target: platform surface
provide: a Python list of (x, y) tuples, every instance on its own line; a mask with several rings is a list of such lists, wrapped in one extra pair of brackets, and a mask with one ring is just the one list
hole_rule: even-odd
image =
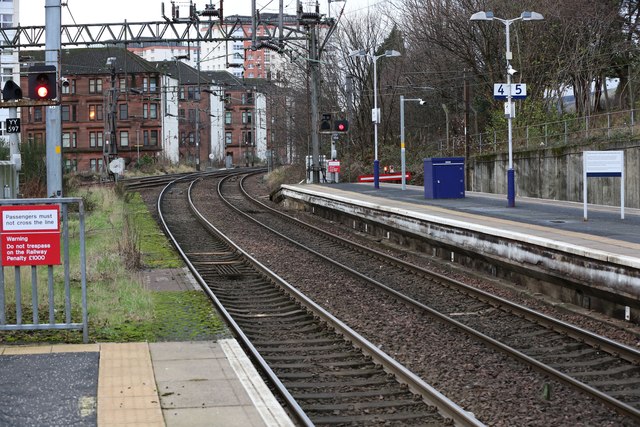
[(284, 186), (293, 190), (360, 204), (364, 206), (375, 206), (392, 212), (433, 218), (446, 223), (456, 223), (504, 236), (509, 234), (518, 239), (535, 239), (548, 241), (559, 247), (573, 246), (595, 251), (599, 251), (623, 258), (640, 269), (640, 209), (625, 208), (622, 220), (620, 207), (588, 205), (586, 222), (584, 218), (583, 203), (516, 197), (515, 207), (507, 207), (507, 195), (470, 192), (466, 193), (464, 198), (446, 199), (425, 199), (423, 187), (407, 185), (404, 191), (399, 184), (381, 183), (377, 190), (371, 183), (339, 183), (335, 184), (305, 184)]
[(266, 386), (236, 341), (232, 339), (224, 339), (216, 342), (116, 343), (78, 345), (0, 346), (0, 393), (3, 397), (3, 408), (0, 412), (0, 425), (15, 426), (159, 426), (293, 426), (287, 415)]

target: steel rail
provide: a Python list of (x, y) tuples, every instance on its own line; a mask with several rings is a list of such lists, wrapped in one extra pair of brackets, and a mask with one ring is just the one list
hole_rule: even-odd
[[(309, 309), (347, 338), (365, 353), (391, 373), (402, 383), (406, 384), (414, 393), (418, 394), (428, 403), (435, 406), (442, 415), (453, 420), (456, 426), (480, 426), (484, 425), (471, 414), (449, 399), (401, 364), (382, 351), (376, 346), (327, 311), (287, 282), (280, 278), (277, 274), (248, 254), (245, 254), (263, 274), (279, 279), (280, 284), (297, 299)], [(253, 221), (257, 221), (236, 208), (222, 195), (221, 186), (229, 177), (224, 177), (218, 184), (218, 192), (221, 198), (227, 205)], [(310, 251), (315, 254), (326, 259), (323, 255)], [(279, 232), (269, 229), (285, 238)]]
[[(360, 251), (381, 257), (387, 262), (399, 265), (405, 269), (409, 269), (429, 277), (434, 277), (448, 286), (465, 292), (491, 305), (502, 308), (555, 331), (569, 336), (637, 364), (640, 359), (640, 352), (630, 347), (537, 312), (528, 308), (472, 287), (456, 280), (391, 257), (381, 252), (331, 234), (270, 207), (249, 195), (243, 187), (243, 182), (250, 174), (241, 178), (240, 187), (246, 197), (256, 204), (287, 219), (326, 237), (336, 240), (347, 246), (354, 247)], [(611, 407), (623, 415), (628, 416), (640, 422), (640, 410), (635, 408), (530, 357), (523, 353), (461, 323), (351, 268), (308, 247), (261, 223), (256, 219), (234, 207), (238, 211), (258, 224), (279, 236), (313, 254), (322, 258), (355, 276), (369, 282), (406, 303), (424, 311), (441, 320), (454, 326), (504, 352), (528, 364), (540, 372), (549, 375), (590, 395)]]
[(518, 315), (555, 331), (573, 338), (612, 354), (616, 355), (632, 363), (640, 365), (640, 351), (626, 345), (596, 334), (592, 332), (562, 321), (469, 285), (457, 280), (415, 265), (405, 261), (391, 257), (383, 252), (340, 237), (313, 226), (273, 208), (254, 198), (243, 190), (244, 194), (255, 203), (268, 210), (326, 237), (345, 245), (356, 248), (360, 251), (383, 258), (387, 262), (399, 265), (404, 269), (409, 270), (425, 275), (431, 280), (436, 279), (440, 283), (451, 288), (464, 292), (493, 306), (500, 306)]
[[(187, 180), (191, 177), (187, 176), (173, 181), (166, 186), (161, 192), (158, 198), (157, 205), (157, 209), (160, 220), (167, 235), (195, 278), (219, 311), (233, 332), (249, 352), (252, 358), (259, 366), (287, 404), (297, 420), (304, 426), (312, 426), (314, 425), (268, 365), (223, 305), (207, 285), (202, 277), (183, 251), (168, 226), (162, 213), (161, 203), (166, 192), (179, 181)], [(200, 177), (190, 183), (188, 194), (189, 204), (189, 208), (192, 213), (197, 216), (200, 222), (228, 244), (232, 248), (240, 254), (249, 258), (250, 256), (229, 239), (199, 213), (193, 204), (191, 196), (191, 190), (193, 185)], [(241, 173), (240, 172), (230, 173), (232, 177)]]

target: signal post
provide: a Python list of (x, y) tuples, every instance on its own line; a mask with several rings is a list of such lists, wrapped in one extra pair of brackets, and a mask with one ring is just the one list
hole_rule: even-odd
[(340, 119), (332, 119), (332, 113), (323, 113), (320, 120), (319, 133), (323, 134), (331, 134), (331, 151), (327, 165), (328, 181), (335, 183), (339, 182), (340, 164), (337, 154), (337, 149), (336, 144), (340, 138), (340, 134), (346, 134), (349, 128), (349, 124), (348, 120)]
[(9, 135), (10, 153), (10, 162), (13, 169), (11, 183), (5, 183), (2, 198), (17, 198), (19, 194), (19, 172), (22, 166), (18, 136), (21, 130), (21, 124), (18, 115), (18, 108), (36, 106), (53, 106), (58, 105), (57, 94), (56, 66), (35, 66), (29, 68), (28, 80), (27, 99), (23, 98), (23, 92), (20, 86), (12, 80), (7, 81), (2, 90), (2, 102), (0, 102), (0, 108), (9, 108), (9, 113), (6, 122), (6, 131)]

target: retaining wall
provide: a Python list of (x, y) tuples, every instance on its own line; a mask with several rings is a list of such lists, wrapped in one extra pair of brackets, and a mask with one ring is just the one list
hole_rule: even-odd
[[(583, 192), (583, 151), (624, 150), (625, 172), (625, 207), (640, 208), (640, 144), (636, 141), (626, 143), (607, 144), (606, 149), (595, 144), (588, 146), (557, 147), (525, 151), (513, 152), (517, 196), (582, 202)], [(468, 163), (470, 181), (467, 185), (467, 189), (482, 192), (507, 194), (507, 179), (508, 153), (502, 153), (473, 156)], [(620, 206), (620, 178), (589, 178), (588, 187), (588, 203), (615, 206)]]

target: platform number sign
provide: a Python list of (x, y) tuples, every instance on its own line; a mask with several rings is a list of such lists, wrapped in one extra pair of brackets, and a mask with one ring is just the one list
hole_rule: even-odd
[(7, 134), (8, 133), (20, 133), (21, 129), (20, 128), (20, 119), (18, 118), (7, 118), (5, 122), (5, 126)]
[[(522, 83), (511, 83), (511, 95), (512, 99), (525, 99), (527, 95), (527, 91), (526, 84)], [(506, 83), (495, 83), (494, 86), (494, 99), (507, 99), (508, 95), (509, 87)]]

